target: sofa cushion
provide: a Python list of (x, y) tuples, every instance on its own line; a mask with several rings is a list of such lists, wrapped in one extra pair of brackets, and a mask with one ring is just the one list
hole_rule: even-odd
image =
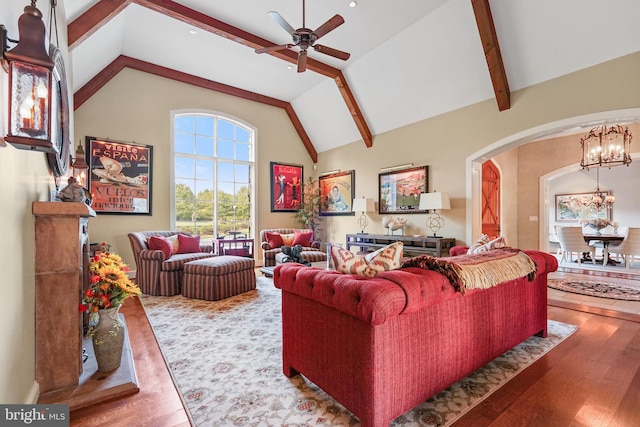
[(149, 236), (148, 243), (149, 249), (154, 250), (160, 250), (164, 253), (166, 260), (174, 253), (172, 244), (170, 240), (165, 237), (161, 236)]
[(310, 247), (311, 245), (311, 240), (313, 237), (313, 231), (303, 232), (296, 230), (294, 233), (294, 239), (292, 245), (292, 246), (299, 245), (303, 246), (304, 247)]
[(403, 249), (403, 242), (395, 242), (376, 251), (366, 256), (355, 255), (350, 251), (337, 246), (331, 246), (331, 256), (336, 270), (342, 273), (355, 274), (367, 277), (374, 277), (380, 272), (392, 270), (399, 268), (402, 257)]
[(295, 236), (294, 233), (290, 233), (292, 234), (281, 234), (281, 237), (283, 241), (283, 245), (289, 246), (293, 246), (294, 236)]
[(270, 248), (273, 249), (279, 248), (284, 245), (284, 243), (281, 235), (277, 232), (266, 232), (265, 235)]
[(200, 236), (188, 236), (180, 234), (178, 236), (179, 246), (176, 253), (180, 254), (191, 253), (196, 253), (201, 252), (200, 245)]

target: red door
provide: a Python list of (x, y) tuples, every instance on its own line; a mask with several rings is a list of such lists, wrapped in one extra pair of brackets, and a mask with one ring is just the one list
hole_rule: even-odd
[(500, 174), (497, 168), (493, 162), (490, 160), (483, 163), (482, 172), (482, 232), (488, 235), (490, 239), (497, 238), (500, 234)]

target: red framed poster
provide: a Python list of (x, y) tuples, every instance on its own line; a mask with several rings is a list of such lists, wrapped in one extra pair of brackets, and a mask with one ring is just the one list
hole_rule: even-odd
[(270, 163), (271, 177), (271, 212), (293, 212), (298, 211), (302, 198), (303, 167), (299, 165), (294, 165), (272, 162)]

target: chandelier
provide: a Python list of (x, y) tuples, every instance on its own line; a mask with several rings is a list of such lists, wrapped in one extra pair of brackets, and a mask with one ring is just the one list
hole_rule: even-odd
[(595, 166), (599, 167), (604, 166), (610, 168), (613, 166), (624, 165), (628, 166), (632, 160), (630, 154), (630, 147), (632, 136), (627, 129), (619, 125), (612, 125), (608, 130), (606, 125), (595, 127), (584, 137), (580, 141), (583, 153), (580, 164), (583, 169), (588, 169)]
[(600, 167), (596, 167), (597, 177), (597, 185), (596, 190), (593, 194), (592, 200), (587, 203), (583, 203), (586, 207), (591, 207), (597, 211), (600, 212), (603, 208), (610, 209), (615, 201), (615, 197), (614, 196), (602, 191), (599, 186), (599, 173)]

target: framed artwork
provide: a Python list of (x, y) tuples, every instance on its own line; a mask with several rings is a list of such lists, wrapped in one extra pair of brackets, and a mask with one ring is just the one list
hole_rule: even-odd
[[(575, 193), (573, 194), (561, 194), (555, 196), (555, 213), (557, 222), (577, 222), (581, 219), (585, 220), (602, 219), (611, 220), (611, 208), (604, 208), (599, 211), (592, 206), (587, 205), (593, 200), (594, 193)], [(607, 191), (605, 195), (609, 194)]]
[(400, 213), (406, 214), (413, 213), (426, 213), (427, 211), (418, 209), (419, 206), (420, 194), (428, 191), (428, 166), (420, 166), (406, 169), (383, 173), (379, 174), (379, 214)]
[(152, 203), (152, 162), (153, 146), (133, 143), (114, 141), (92, 137), (86, 137), (88, 170), (88, 189), (92, 197), (92, 207), (96, 212), (108, 214), (133, 214), (150, 215)]
[(320, 212), (320, 216), (355, 215), (352, 209), (352, 205), (355, 194), (355, 170), (340, 172), (319, 177), (319, 185), (321, 197)]
[(301, 185), (303, 181), (303, 167), (299, 165), (293, 165), (274, 162), (270, 162), (271, 182), (271, 212), (294, 212), (298, 210), (302, 199)]

